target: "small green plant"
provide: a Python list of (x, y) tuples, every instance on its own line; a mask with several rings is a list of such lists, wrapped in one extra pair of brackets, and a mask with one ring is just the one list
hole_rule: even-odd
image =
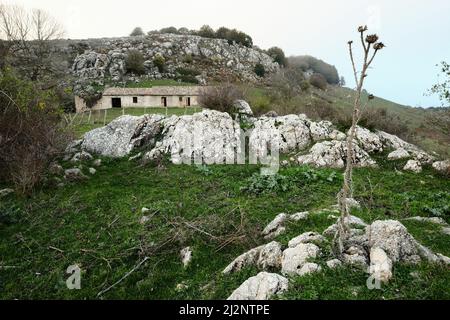
[(203, 175), (208, 176), (212, 174), (212, 171), (208, 166), (204, 165), (197, 165), (196, 167), (196, 171), (202, 174)]
[(166, 61), (164, 57), (160, 55), (156, 55), (154, 59), (153, 60), (153, 64), (157, 67), (159, 72), (162, 73), (165, 71), (165, 65)]
[(272, 193), (285, 192), (293, 187), (292, 181), (289, 180), (288, 177), (279, 174), (271, 175), (263, 175), (256, 173), (247, 180), (247, 186), (241, 188), (241, 190), (249, 193), (259, 195), (257, 194)]
[(257, 64), (256, 65), (254, 69), (255, 74), (260, 77), (264, 77), (266, 75), (266, 71), (264, 65), (263, 65), (259, 63)]
[(126, 63), (126, 68), (128, 73), (133, 73), (139, 75), (143, 74), (145, 73), (144, 60), (145, 60), (142, 54), (142, 53), (137, 50), (132, 50), (130, 51), (129, 51), (125, 61)]

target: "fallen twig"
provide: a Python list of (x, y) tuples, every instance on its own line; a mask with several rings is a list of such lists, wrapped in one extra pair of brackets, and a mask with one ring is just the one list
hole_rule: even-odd
[(138, 263), (135, 267), (122, 277), (122, 278), (112, 285), (104, 290), (100, 291), (97, 295), (97, 297), (99, 297), (105, 293), (109, 291), (119, 284), (134, 272), (140, 268), (148, 259), (149, 261), (149, 257), (145, 257), (142, 261)]

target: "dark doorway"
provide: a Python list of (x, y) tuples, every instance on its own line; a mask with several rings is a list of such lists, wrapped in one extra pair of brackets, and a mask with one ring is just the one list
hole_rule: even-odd
[(191, 99), (189, 96), (187, 99), (187, 106), (190, 107), (191, 105)]
[(167, 97), (162, 97), (161, 100), (161, 105), (165, 107), (167, 107)]
[(112, 107), (115, 108), (122, 108), (121, 98), (112, 98)]

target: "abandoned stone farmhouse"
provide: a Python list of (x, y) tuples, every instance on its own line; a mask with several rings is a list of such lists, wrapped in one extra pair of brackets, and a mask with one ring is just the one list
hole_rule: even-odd
[(203, 87), (195, 86), (161, 86), (149, 88), (123, 88), (113, 87), (105, 89), (101, 98), (90, 109), (82, 98), (77, 96), (75, 98), (76, 112), (82, 112), (86, 110), (102, 110), (114, 108), (130, 108), (137, 107), (142, 108), (153, 107), (157, 108), (164, 107), (189, 107), (198, 105), (198, 97)]

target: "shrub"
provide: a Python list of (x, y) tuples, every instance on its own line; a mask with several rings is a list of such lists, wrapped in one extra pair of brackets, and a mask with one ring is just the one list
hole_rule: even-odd
[(137, 50), (132, 50), (128, 52), (125, 62), (126, 64), (126, 69), (128, 73), (133, 73), (139, 75), (141, 75), (145, 73), (145, 69), (144, 64), (145, 60), (142, 54), (142, 53)]
[(340, 78), (336, 67), (329, 64), (321, 60), (311, 56), (296, 56), (294, 57), (290, 57), (288, 60), (289, 65), (293, 66), (297, 66), (301, 68), (305, 71), (312, 70), (316, 73), (323, 75), (328, 83), (336, 85), (339, 84)]
[(197, 80), (196, 76), (200, 75), (200, 72), (196, 71), (198, 70), (183, 68), (177, 68), (176, 71), (177, 80), (181, 80), (183, 82), (194, 83), (198, 84), (198, 80)]
[(256, 75), (260, 77), (264, 77), (266, 73), (265, 66), (260, 63), (259, 63), (255, 65), (254, 71)]
[(315, 87), (322, 90), (326, 90), (327, 86), (327, 81), (323, 75), (318, 73), (312, 74), (309, 80), (310, 84)]
[(154, 59), (153, 58), (153, 63), (158, 69), (160, 73), (163, 73), (165, 70), (165, 59), (164, 57), (160, 55), (156, 55)]
[(172, 27), (163, 28), (159, 31), (160, 33), (169, 34), (178, 34), (178, 29), (176, 27), (170, 26)]
[(231, 84), (227, 83), (228, 84), (223, 84), (213, 87), (204, 88), (200, 93), (198, 100), (199, 104), (201, 107), (215, 110), (223, 112), (227, 112), (230, 114), (234, 113), (234, 104), (236, 100), (243, 99), (244, 94), (241, 89)]
[(280, 65), (280, 66), (285, 67), (287, 66), (288, 62), (284, 52), (281, 48), (277, 47), (273, 47), (267, 50), (267, 54), (272, 57), (274, 61)]
[(130, 36), (143, 36), (144, 34), (144, 33), (141, 27), (136, 27), (130, 34)]
[(311, 86), (309, 82), (305, 80), (304, 80), (300, 82), (300, 87), (303, 92), (307, 92), (310, 88), (310, 86)]
[(193, 62), (193, 58), (191, 54), (188, 54), (184, 56), (183, 61), (185, 63), (191, 64)]
[(33, 82), (20, 79), (9, 70), (5, 70), (0, 76), (0, 111), (2, 115), (0, 119), (0, 166), (0, 178), (13, 183), (18, 191), (24, 194), (29, 194), (38, 183), (42, 181), (49, 163), (58, 155), (62, 153), (70, 138), (70, 134), (62, 127), (61, 110), (53, 92), (41, 89)]
[(202, 37), (209, 38), (215, 38), (216, 36), (215, 31), (208, 25), (203, 25), (200, 29), (197, 34)]

